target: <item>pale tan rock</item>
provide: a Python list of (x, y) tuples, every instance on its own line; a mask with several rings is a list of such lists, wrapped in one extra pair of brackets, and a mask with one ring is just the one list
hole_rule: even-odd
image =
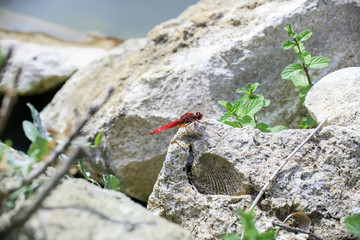
[(45, 200), (41, 207), (22, 228), (14, 232), (12, 236), (5, 239), (46, 239), (50, 240), (55, 239), (124, 239), (135, 240), (162, 239), (166, 240), (170, 239), (179, 240), (191, 239), (190, 233), (180, 227), (161, 218), (155, 216), (120, 192), (102, 189), (83, 180), (78, 179), (64, 180)]
[(341, 69), (327, 75), (314, 85), (308, 93), (306, 98), (305, 105), (312, 117), (319, 123), (326, 118), (328, 120), (326, 124), (331, 125), (347, 126), (352, 125), (360, 125), (360, 67), (351, 67), (342, 69)]
[[(40, 45), (32, 43), (26, 43), (15, 40), (0, 40), (1, 53), (5, 55), (7, 54), (10, 48), (12, 48), (12, 55), (7, 66), (6, 67), (1, 79), (0, 86), (7, 86), (8, 88), (12, 88), (21, 95), (27, 95), (40, 94), (50, 90), (55, 87), (65, 82), (72, 74), (92, 61), (105, 55), (106, 51), (103, 49), (97, 48), (93, 48), (62, 46), (52, 46)], [(19, 67), (21, 71), (17, 80), (16, 78)]]
[[(162, 169), (148, 202), (148, 209), (161, 216), (181, 225), (192, 233), (195, 240), (221, 239), (223, 233), (242, 233), (241, 225), (235, 210), (249, 208), (256, 196), (275, 171), (289, 154), (303, 141), (312, 130), (287, 130), (277, 133), (264, 133), (252, 128), (235, 129), (219, 122), (211, 120), (196, 129), (197, 135), (191, 133), (186, 135), (181, 131), (174, 137)], [(311, 218), (311, 230), (323, 239), (336, 240), (349, 237), (343, 222), (344, 217), (359, 212), (360, 195), (358, 191), (360, 184), (359, 170), (360, 166), (360, 129), (355, 126), (349, 127), (329, 126), (324, 128), (299, 151), (282, 170), (271, 186), (265, 193), (255, 210), (256, 224), (262, 232), (272, 227), (272, 221), (281, 222), (291, 213), (302, 212)], [(284, 240), (295, 239), (295, 234), (280, 230), (278, 238)], [(233, 189), (233, 181), (229, 181), (229, 174), (243, 191), (232, 192), (226, 190)], [(190, 172), (187, 165), (189, 161), (193, 161)], [(218, 163), (216, 168), (212, 162), (215, 158)], [(197, 179), (194, 174), (204, 177)]]

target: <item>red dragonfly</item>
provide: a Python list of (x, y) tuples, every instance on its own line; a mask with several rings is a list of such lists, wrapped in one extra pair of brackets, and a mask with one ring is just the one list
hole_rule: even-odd
[(147, 134), (149, 135), (157, 133), (177, 126), (183, 127), (185, 125), (193, 122), (202, 119), (203, 115), (202, 113), (198, 112), (196, 112), (196, 114), (191, 113), (187, 113), (181, 116), (180, 119), (178, 119), (168, 124), (158, 128)]

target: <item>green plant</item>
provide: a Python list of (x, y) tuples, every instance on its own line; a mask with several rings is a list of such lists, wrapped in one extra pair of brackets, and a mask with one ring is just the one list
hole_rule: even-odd
[(224, 235), (222, 236), (223, 240), (241, 240), (239, 239), (248, 240), (271, 240), (275, 239), (275, 232), (272, 228), (262, 233), (259, 232), (255, 225), (255, 223), (253, 217), (253, 211), (244, 212), (244, 211), (239, 210), (238, 213), (241, 217), (241, 223), (243, 227), (243, 236), (239, 236), (236, 234), (230, 234)]
[[(220, 121), (226, 124), (236, 128), (241, 128), (245, 126), (250, 126), (255, 127), (264, 132), (278, 132), (287, 129), (283, 126), (271, 127), (264, 123), (258, 123), (257, 120), (256, 113), (270, 104), (270, 100), (264, 98), (264, 96), (260, 94), (254, 94), (260, 84), (257, 83), (253, 84), (249, 83), (248, 85), (248, 89), (242, 88), (237, 89), (237, 92), (244, 94), (242, 97), (233, 104), (229, 102), (225, 101), (218, 101), (219, 104), (226, 107), (227, 111), (220, 119)], [(235, 117), (235, 120), (229, 120), (234, 117)]]
[[(282, 79), (291, 80), (295, 87), (300, 87), (299, 98), (301, 104), (304, 105), (307, 94), (313, 85), (309, 73), (309, 69), (320, 69), (328, 66), (330, 63), (329, 59), (321, 56), (312, 56), (309, 52), (305, 51), (305, 47), (303, 43), (307, 40), (312, 36), (312, 32), (310, 30), (306, 30), (298, 34), (292, 29), (292, 25), (290, 24), (284, 28), (287, 31), (288, 35), (292, 40), (288, 40), (282, 43), (282, 48), (285, 50), (293, 49), (301, 63), (294, 63), (289, 65), (284, 68), (281, 74)], [(313, 127), (317, 125), (315, 121), (310, 117), (305, 117), (301, 119), (300, 128), (309, 128)]]
[(103, 175), (104, 185), (104, 189), (109, 189), (117, 191), (120, 191), (120, 183), (118, 179), (114, 176), (110, 174), (108, 175)]
[(360, 214), (356, 214), (349, 216), (345, 217), (344, 221), (345, 225), (346, 228), (348, 232), (355, 235), (360, 237)]
[[(25, 135), (31, 142), (26, 155), (25, 154), (16, 150), (16, 154), (9, 152), (6, 145), (2, 145), (0, 152), (1, 162), (6, 158), (7, 172), (8, 176), (14, 173), (18, 175), (21, 182), (25, 179), (36, 164), (46, 159), (49, 154), (53, 151), (58, 142), (42, 125), (39, 113), (31, 104), (27, 104), (31, 111), (33, 121), (23, 121), (23, 128)], [(7, 207), (12, 208), (15, 206), (15, 202), (19, 196), (23, 195), (27, 198), (31, 197), (36, 189), (37, 189), (44, 180), (42, 179), (38, 179), (30, 184), (26, 184), (14, 192), (10, 194), (10, 196), (5, 202)], [(104, 188), (119, 191), (119, 181), (112, 175), (103, 175), (103, 177), (105, 184)], [(88, 181), (99, 186), (101, 185), (90, 177), (90, 173), (86, 171), (84, 166), (85, 160), (83, 159), (79, 159), (76, 164), (84, 177)], [(95, 148), (99, 146), (102, 135), (100, 132), (96, 137), (93, 144), (88, 143), (88, 146)], [(68, 158), (65, 154), (60, 155), (60, 159)]]

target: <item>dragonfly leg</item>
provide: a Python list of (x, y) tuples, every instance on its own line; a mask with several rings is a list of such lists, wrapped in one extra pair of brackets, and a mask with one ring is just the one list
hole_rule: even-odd
[(186, 132), (189, 133), (187, 132), (192, 132), (194, 134), (200, 139), (205, 142), (208, 146), (211, 146), (205, 139), (196, 132), (195, 123), (197, 120), (192, 121), (194, 122), (194, 129), (193, 131), (189, 131), (188, 126), (189, 125), (185, 125)]

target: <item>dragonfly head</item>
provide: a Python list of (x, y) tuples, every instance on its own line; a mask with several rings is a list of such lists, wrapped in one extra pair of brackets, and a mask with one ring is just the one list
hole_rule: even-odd
[(196, 116), (197, 121), (198, 120), (202, 119), (203, 115), (203, 114), (199, 112), (195, 112), (197, 113), (195, 114)]

